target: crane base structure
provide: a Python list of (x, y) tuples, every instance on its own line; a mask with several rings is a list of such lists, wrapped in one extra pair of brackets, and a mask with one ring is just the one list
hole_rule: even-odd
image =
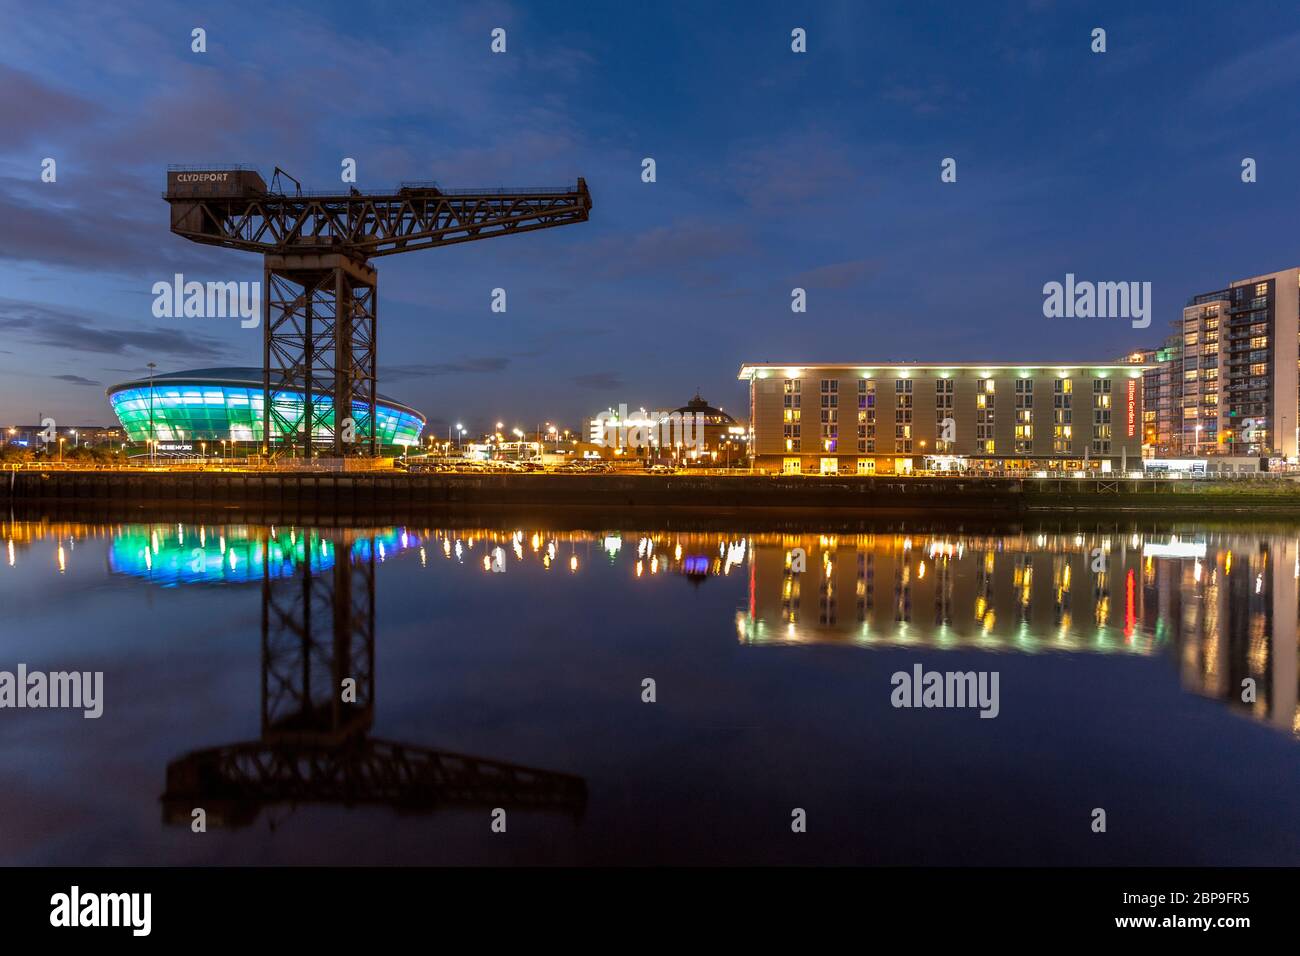
[(194, 242), (263, 254), (263, 451), (269, 454), (296, 453), (309, 460), (321, 454), (375, 456), (381, 452), (382, 424), (377, 419), (377, 272), (371, 258), (520, 233), (587, 221), (592, 203), (584, 178), (571, 187), (516, 189), (445, 189), (433, 182), (412, 182), (388, 192), (304, 193), (295, 180), (292, 195), (280, 187), (282, 172), (278, 168), (269, 188), (258, 172), (248, 167), (173, 167), (169, 167), (165, 197), (171, 208), (171, 232)]
[[(319, 436), (325, 436), (339, 457), (349, 448), (371, 456), (379, 454), (379, 428), (376, 419), (377, 397), (376, 337), (377, 271), (366, 263), (338, 253), (317, 254), (264, 255), (263, 288), (263, 390), (265, 433), (287, 437), (287, 444), (297, 446), (304, 458), (311, 458)], [(297, 401), (298, 388), (304, 399)]]

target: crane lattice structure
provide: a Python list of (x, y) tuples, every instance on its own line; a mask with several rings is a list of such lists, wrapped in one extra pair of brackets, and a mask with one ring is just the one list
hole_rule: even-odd
[[(377, 271), (369, 262), (376, 257), (520, 233), (587, 221), (592, 201), (584, 179), (578, 178), (575, 186), (558, 188), (448, 190), (433, 182), (409, 182), (390, 192), (304, 192), (298, 183), (277, 167), (270, 189), (252, 168), (236, 166), (219, 168), (169, 167), (166, 199), (171, 208), (171, 231), (191, 241), (263, 254), (263, 443), (268, 452), (275, 441), (300, 450), (310, 460), (318, 443), (329, 443), (333, 455), (378, 454), (377, 391)], [(348, 409), (351, 415), (335, 416), (335, 409)], [(292, 195), (281, 180), (293, 180)]]

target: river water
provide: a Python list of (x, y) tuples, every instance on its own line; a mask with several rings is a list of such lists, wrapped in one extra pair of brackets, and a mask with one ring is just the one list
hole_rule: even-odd
[[(0, 862), (8, 864), (309, 863), (483, 863), (1300, 864), (1300, 713), (1297, 670), (1297, 529), (1073, 524), (1067, 518), (1031, 529), (899, 523), (865, 533), (636, 527), (575, 527), (575, 521), (480, 526), (401, 525), (341, 530), (289, 525), (11, 522), (0, 526), (0, 670), (102, 672), (102, 717), (88, 720), (78, 708), (0, 708)], [(933, 672), (996, 677), (996, 706), (899, 706), (901, 677)]]

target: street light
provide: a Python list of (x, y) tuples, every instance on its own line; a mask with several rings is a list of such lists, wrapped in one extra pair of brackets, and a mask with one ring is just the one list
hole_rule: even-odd
[(149, 434), (151, 441), (150, 447), (151, 451), (151, 464), (155, 461), (152, 441), (156, 436), (154, 422), (154, 371), (156, 368), (156, 363), (150, 362), (146, 364), (149, 370), (150, 388), (149, 419)]

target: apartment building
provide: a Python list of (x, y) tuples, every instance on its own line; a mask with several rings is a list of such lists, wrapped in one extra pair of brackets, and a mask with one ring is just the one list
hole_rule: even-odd
[(1297, 431), (1300, 424), (1300, 267), (1232, 281), (1227, 287), (1194, 295), (1185, 307), (1175, 335), (1159, 349), (1137, 350), (1129, 359), (1144, 365), (1144, 440), (1149, 454), (1195, 456), (1265, 456), (1291, 458), (1297, 454)]

